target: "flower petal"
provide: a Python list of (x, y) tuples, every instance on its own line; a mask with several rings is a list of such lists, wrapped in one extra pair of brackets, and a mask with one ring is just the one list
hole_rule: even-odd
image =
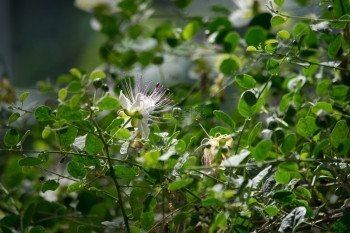
[(131, 106), (130, 100), (124, 95), (122, 91), (120, 91), (119, 101), (122, 107), (127, 110), (130, 110)]
[(143, 118), (143, 119), (138, 121), (138, 129), (141, 134), (141, 136), (145, 139), (147, 139), (149, 135), (150, 131), (150, 129), (148, 125), (148, 118)]

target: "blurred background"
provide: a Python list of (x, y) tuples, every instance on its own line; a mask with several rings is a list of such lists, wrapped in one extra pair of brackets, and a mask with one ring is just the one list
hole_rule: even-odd
[(90, 15), (74, 7), (72, 0), (49, 1), (45, 0), (0, 0), (0, 74), (5, 74), (12, 84), (16, 87), (34, 87), (38, 80), (52, 79), (56, 78), (59, 74), (66, 72), (73, 67), (84, 67), (84, 69), (91, 69), (97, 66), (101, 61), (98, 56), (99, 42), (102, 36), (98, 33), (93, 31), (89, 25)]

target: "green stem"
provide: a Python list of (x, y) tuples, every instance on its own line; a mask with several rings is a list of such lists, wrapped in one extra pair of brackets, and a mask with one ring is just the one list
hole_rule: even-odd
[(130, 233), (130, 229), (128, 219), (128, 217), (125, 210), (124, 204), (122, 200), (121, 188), (118, 182), (113, 166), (112, 160), (109, 153), (109, 147), (104, 137), (103, 133), (101, 129), (98, 125), (96, 121), (94, 119), (92, 114), (91, 112), (90, 117), (92, 122), (96, 128), (98, 132), (99, 136), (103, 143), (104, 147), (104, 153), (106, 156), (110, 173), (116, 189), (117, 191), (118, 198), (118, 202), (120, 206), (122, 213), (126, 230), (127, 233)]

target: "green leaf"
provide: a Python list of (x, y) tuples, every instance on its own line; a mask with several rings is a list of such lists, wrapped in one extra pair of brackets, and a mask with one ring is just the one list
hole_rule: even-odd
[(69, 127), (64, 128), (58, 131), (57, 132), (58, 141), (61, 147), (68, 147), (74, 142), (76, 137), (77, 137), (78, 129), (77, 129), (73, 127), (69, 126)]
[(234, 59), (229, 58), (224, 60), (223, 61), (220, 66), (220, 70), (223, 74), (228, 75), (232, 75), (239, 67), (237, 63)]
[(77, 69), (75, 68), (71, 68), (73, 69), (69, 69), (71, 70), (69, 71), (71, 75), (75, 76), (75, 77), (80, 79), (82, 76), (81, 72)]
[(30, 233), (46, 233), (46, 231), (44, 227), (39, 225), (37, 226), (36, 226), (32, 228), (31, 229), (29, 232)]
[(52, 130), (49, 128), (44, 128), (41, 135), (42, 135), (42, 138), (45, 139), (51, 134)]
[(270, 74), (274, 75), (278, 73), (280, 69), (280, 65), (278, 61), (274, 59), (273, 60), (272, 58), (268, 60), (266, 64), (266, 68)]
[(251, 131), (248, 138), (248, 145), (251, 146), (255, 140), (257, 136), (261, 133), (262, 127), (262, 123), (260, 122), (258, 122)]
[(254, 46), (248, 46), (246, 49), (247, 52), (256, 52), (257, 50), (258, 49)]
[(13, 112), (15, 113), (12, 113), (8, 120), (8, 124), (10, 124), (16, 122), (19, 117), (22, 116), (17, 112)]
[(284, 170), (277, 170), (275, 173), (274, 178), (277, 183), (284, 184), (288, 184), (291, 178), (290, 175), (290, 173)]
[(272, 17), (270, 23), (271, 21), (271, 26), (273, 26), (273, 27), (281, 25), (285, 23), (286, 21), (286, 19), (280, 16), (277, 15)]
[[(252, 98), (252, 102), (253, 104), (254, 98), (251, 94), (244, 94), (248, 91), (244, 91), (246, 92), (243, 92), (239, 101), (238, 106), (238, 110), (240, 114), (244, 117), (250, 117), (258, 110), (256, 109), (260, 109), (262, 101), (258, 100), (257, 104), (253, 105), (250, 105), (246, 102), (246, 98), (249, 102), (250, 95)], [(248, 95), (245, 97), (243, 96)], [(250, 90), (249, 92), (251, 92)], [(256, 97), (255, 98), (256, 100)]]
[(266, 212), (269, 216), (273, 217), (277, 215), (279, 213), (279, 209), (275, 206), (268, 206), (264, 208), (264, 212)]
[[(71, 106), (64, 105), (60, 105), (57, 110), (57, 113), (56, 118), (59, 120), (65, 120), (70, 123), (75, 122), (81, 120), (83, 116), (79, 109), (75, 109), (70, 107)], [(81, 99), (77, 100), (80, 101), (80, 100)]]
[(295, 148), (297, 140), (296, 134), (292, 133), (293, 134), (288, 134), (285, 138), (284, 142), (283, 140), (282, 148), (281, 148), (284, 154), (288, 154), (289, 153)]
[(102, 110), (114, 110), (118, 108), (119, 107), (119, 103), (117, 99), (111, 96), (107, 95), (103, 97), (95, 104)]
[(143, 154), (143, 158), (144, 158), (146, 163), (149, 165), (154, 165), (158, 163), (158, 159), (160, 155), (161, 154), (159, 150), (152, 150), (150, 151), (149, 151)]
[(301, 22), (299, 23), (297, 23), (293, 28), (293, 33), (292, 31), (293, 36), (297, 39), (298, 45), (299, 46), (300, 46), (302, 42), (305, 38), (310, 33), (310, 29), (308, 24)]
[(67, 90), (66, 88), (63, 88), (59, 90), (58, 95), (59, 99), (62, 101), (64, 101), (67, 96), (68, 91)]
[(263, 161), (268, 157), (268, 153), (271, 149), (273, 144), (271, 140), (261, 140), (257, 145), (254, 150), (253, 156), (256, 161), (259, 162)]
[(304, 118), (300, 118), (296, 126), (297, 132), (301, 135), (307, 138), (311, 138), (318, 128), (315, 122), (315, 118), (310, 116), (308, 116)]
[(267, 38), (267, 34), (266, 30), (265, 30), (259, 26), (252, 26), (251, 28), (250, 26), (245, 34), (245, 39), (248, 46), (252, 46), (257, 47), (261, 44), (263, 44)]
[(221, 212), (217, 214), (215, 218), (215, 223), (214, 221), (215, 226), (219, 227), (220, 228), (225, 228), (227, 225), (227, 220), (226, 215), (222, 212)]
[(90, 80), (92, 81), (96, 79), (102, 79), (106, 78), (106, 74), (102, 71), (100, 70), (97, 70), (93, 71), (90, 75)]
[(46, 106), (39, 106), (35, 111), (34, 116), (35, 114), (36, 119), (40, 122), (51, 120), (53, 119), (53, 116), (51, 115), (52, 111), (50, 107)]
[(175, 145), (175, 149), (177, 153), (181, 154), (185, 152), (186, 148), (186, 144), (184, 140), (178, 140), (176, 144)]
[(67, 193), (75, 192), (81, 190), (84, 186), (82, 182), (77, 182), (70, 184), (67, 189)]
[(89, 133), (88, 132), (85, 142), (85, 149), (87, 153), (91, 155), (95, 155), (101, 152), (103, 148), (103, 143), (100, 138), (93, 134)]
[(35, 157), (27, 157), (19, 160), (19, 165), (22, 166), (33, 166), (38, 165), (44, 162), (41, 161), (41, 160)]
[(9, 147), (17, 145), (17, 144), (19, 141), (19, 134), (17, 130), (15, 129), (10, 129), (6, 131), (4, 138), (4, 144)]
[(224, 123), (225, 123), (231, 127), (231, 129), (235, 129), (235, 123), (231, 117), (224, 112), (220, 110), (214, 110), (213, 113), (216, 117), (217, 118)]
[(239, 35), (237, 32), (230, 32), (225, 36), (224, 41), (224, 47), (225, 51), (229, 53), (234, 52), (239, 43), (240, 36)]
[(328, 113), (332, 113), (333, 109), (331, 104), (326, 102), (317, 102), (312, 108), (312, 112), (316, 114), (321, 110), (322, 110)]
[(257, 102), (257, 98), (256, 96), (252, 91), (248, 90), (244, 92), (242, 96), (245, 102), (250, 106), (252, 106), (256, 104)]
[(219, 135), (226, 135), (231, 133), (231, 131), (224, 127), (218, 126), (217, 126), (213, 128), (212, 127), (209, 133), (209, 135), (213, 137), (217, 137)]
[(140, 229), (138, 227), (134, 226), (130, 226), (130, 233), (141, 233)]
[(332, 81), (327, 79), (325, 80), (323, 80), (317, 84), (316, 88), (316, 92), (319, 97), (320, 97), (328, 93), (329, 92), (329, 88), (332, 83)]
[(339, 21), (334, 21), (330, 22), (332, 27), (332, 28), (336, 28), (343, 29), (347, 27), (345, 26), (349, 23), (350, 17), (350, 15), (348, 14), (344, 15), (339, 18)]
[(87, 173), (85, 169), (83, 164), (73, 161), (72, 161), (68, 163), (67, 170), (70, 175), (75, 178), (83, 178), (85, 177)]
[(124, 165), (117, 165), (113, 167), (115, 173), (118, 178), (130, 181), (131, 180), (135, 178), (139, 173), (139, 168), (134, 166), (133, 167), (129, 167)]
[(328, 55), (331, 59), (335, 59), (336, 56), (338, 52), (341, 47), (341, 36), (339, 33), (333, 41), (329, 44), (328, 49)]
[(59, 187), (59, 183), (57, 181), (53, 180), (47, 180), (47, 182), (46, 180), (42, 186), (41, 190), (44, 194), (47, 191), (54, 191)]
[(288, 31), (284, 30), (280, 30), (277, 34), (278, 37), (282, 39), (287, 40), (290, 38), (290, 33)]
[(294, 172), (299, 170), (299, 167), (297, 163), (295, 162), (283, 162), (278, 165), (279, 170), (289, 171), (290, 172)]
[(113, 135), (114, 136), (121, 139), (127, 139), (129, 138), (131, 134), (129, 130), (124, 128), (121, 128), (117, 130)]
[(28, 92), (24, 92), (20, 95), (19, 100), (21, 103), (25, 102), (25, 101), (28, 97), (30, 93)]
[(296, 195), (297, 196), (300, 198), (307, 200), (310, 200), (312, 197), (311, 192), (307, 189), (301, 186), (298, 186), (298, 187), (293, 190), (293, 191)]
[(284, 0), (274, 0), (274, 2), (277, 6), (282, 7), (284, 3)]
[(294, 193), (292, 191), (286, 190), (279, 190), (281, 191), (276, 191), (273, 196), (273, 198), (277, 203), (282, 204), (289, 204), (294, 201), (296, 197)]
[(349, 130), (349, 129), (345, 120), (341, 120), (337, 122), (331, 133), (331, 143), (336, 149), (339, 145), (339, 144), (346, 140), (348, 136)]
[(185, 40), (189, 40), (195, 35), (199, 28), (199, 25), (197, 21), (193, 21), (189, 23), (184, 27), (184, 28), (182, 32), (182, 36)]
[(148, 231), (153, 227), (154, 223), (154, 213), (152, 212), (145, 212), (141, 214), (141, 220), (140, 218), (141, 225), (144, 230)]
[(178, 190), (179, 189), (183, 188), (187, 186), (193, 182), (193, 178), (184, 178), (186, 179), (182, 179), (174, 181), (173, 182), (169, 184), (168, 189), (170, 191)]
[(80, 82), (78, 81), (73, 81), (70, 83), (69, 84), (67, 88), (67, 91), (72, 92), (80, 92), (82, 89), (83, 88)]
[(247, 74), (239, 74), (241, 75), (237, 75), (235, 78), (236, 83), (243, 88), (248, 89), (254, 88), (256, 85), (256, 80), (251, 76)]
[(350, 90), (348, 86), (342, 85), (334, 85), (333, 87), (332, 85), (330, 96), (335, 100), (340, 102), (344, 102), (349, 95), (349, 90)]

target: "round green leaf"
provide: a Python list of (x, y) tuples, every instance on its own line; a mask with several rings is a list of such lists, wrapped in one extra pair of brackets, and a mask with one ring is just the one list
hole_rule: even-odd
[(10, 124), (16, 122), (19, 117), (20, 117), (20, 113), (16, 112), (12, 113), (8, 120), (8, 124)]
[(189, 40), (195, 35), (199, 28), (199, 25), (197, 21), (193, 21), (189, 23), (184, 27), (184, 28), (182, 32), (182, 36), (185, 40)]
[(296, 146), (297, 138), (295, 134), (290, 134), (286, 136), (283, 142), (282, 147), (283, 148), (281, 148), (284, 154), (287, 154)]
[(119, 103), (117, 99), (111, 96), (107, 95), (103, 97), (95, 104), (102, 110), (113, 110), (118, 108), (119, 107)]
[(54, 191), (59, 187), (59, 183), (57, 181), (53, 180), (47, 180), (47, 182), (46, 180), (42, 186), (41, 190), (44, 194), (47, 191)]
[(281, 25), (285, 23), (286, 21), (286, 19), (280, 16), (276, 15), (277, 16), (273, 16), (271, 19), (271, 24), (273, 27)]
[(78, 129), (77, 129), (73, 127), (67, 127), (57, 131), (57, 133), (58, 141), (61, 147), (68, 147), (74, 142), (78, 132)]
[(268, 152), (271, 150), (272, 146), (273, 145), (271, 140), (261, 140), (257, 145), (254, 150), (253, 156), (256, 161), (260, 162), (266, 160), (264, 159), (268, 157)]
[(269, 73), (273, 75), (278, 73), (280, 69), (280, 65), (278, 61), (274, 59), (270, 59), (267, 61), (266, 68), (267, 69)]
[(106, 78), (106, 74), (102, 71), (100, 70), (97, 70), (93, 71), (90, 75), (90, 80), (92, 81), (99, 78), (101, 79)]
[(266, 212), (269, 216), (273, 217), (277, 215), (279, 213), (279, 209), (275, 206), (268, 206), (264, 208), (264, 212)]
[(267, 38), (267, 31), (262, 28), (258, 26), (252, 26), (254, 27), (249, 27), (245, 35), (245, 39), (248, 46), (253, 46), (258, 47), (259, 45), (264, 43)]
[(38, 165), (44, 162), (41, 161), (41, 160), (35, 157), (27, 157), (19, 160), (19, 165), (22, 166), (33, 166)]
[(274, 195), (273, 194), (273, 198), (277, 203), (282, 204), (288, 204), (292, 202), (296, 198), (295, 194), (291, 191), (287, 190), (279, 190), (281, 191), (276, 191)]
[(229, 53), (234, 52), (239, 43), (240, 36), (239, 35), (237, 32), (231, 32), (227, 34), (224, 39), (224, 45), (225, 51)]
[(213, 113), (217, 119), (218, 119), (224, 123), (228, 125), (233, 129), (235, 128), (235, 123), (231, 117), (224, 112), (220, 110), (214, 110)]
[(7, 129), (4, 139), (4, 144), (9, 147), (14, 146), (19, 142), (19, 134), (17, 130), (15, 129), (9, 129), (8, 131)]
[(241, 75), (237, 75), (235, 78), (236, 83), (243, 88), (248, 89), (254, 88), (256, 84), (256, 80), (251, 76), (247, 74), (239, 74)]
[(103, 148), (103, 143), (100, 138), (93, 134), (89, 133), (86, 138), (85, 143), (85, 149), (87, 153), (91, 155), (95, 155), (101, 152)]
[(114, 135), (116, 137), (122, 139), (127, 139), (129, 138), (131, 134), (129, 130), (124, 128), (119, 128), (121, 129), (118, 129)]
[(186, 148), (186, 144), (185, 141), (181, 140), (177, 140), (179, 141), (175, 144), (175, 149), (177, 153), (181, 154), (185, 152)]
[(118, 178), (127, 180), (131, 180), (136, 177), (139, 173), (139, 168), (134, 166), (133, 167), (129, 167), (124, 165), (117, 165), (113, 167), (115, 173)]
[(315, 132), (318, 128), (315, 122), (315, 118), (310, 116), (307, 116), (307, 117), (299, 119), (299, 120), (296, 126), (297, 132), (303, 136), (309, 138), (311, 138)]
[(36, 118), (39, 122), (51, 120), (53, 119), (53, 116), (51, 115), (52, 111), (50, 107), (46, 106), (39, 106), (35, 111), (34, 115), (35, 115)]
[(276, 182), (280, 183), (281, 184), (288, 184), (291, 178), (290, 175), (290, 173), (284, 170), (277, 170), (274, 177)]
[(28, 92), (24, 92), (20, 95), (19, 100), (22, 104), (28, 97), (30, 93)]
[(68, 163), (67, 170), (70, 175), (75, 178), (82, 178), (86, 176), (86, 171), (83, 164), (73, 161), (72, 161)]
[(278, 37), (282, 39), (287, 40), (290, 38), (290, 33), (289, 32), (285, 30), (282, 30), (278, 32), (277, 35)]
[(253, 92), (248, 90), (249, 91), (245, 91), (243, 94), (243, 98), (246, 103), (250, 106), (252, 106), (256, 104), (257, 103), (257, 99), (254, 93)]
[(331, 143), (336, 149), (339, 145), (339, 144), (346, 140), (349, 132), (349, 129), (345, 120), (341, 120), (337, 122), (331, 133)]
[(229, 58), (227, 59), (226, 59), (222, 62), (220, 66), (220, 70), (223, 74), (227, 75), (231, 75), (238, 69), (238, 65), (234, 59)]

